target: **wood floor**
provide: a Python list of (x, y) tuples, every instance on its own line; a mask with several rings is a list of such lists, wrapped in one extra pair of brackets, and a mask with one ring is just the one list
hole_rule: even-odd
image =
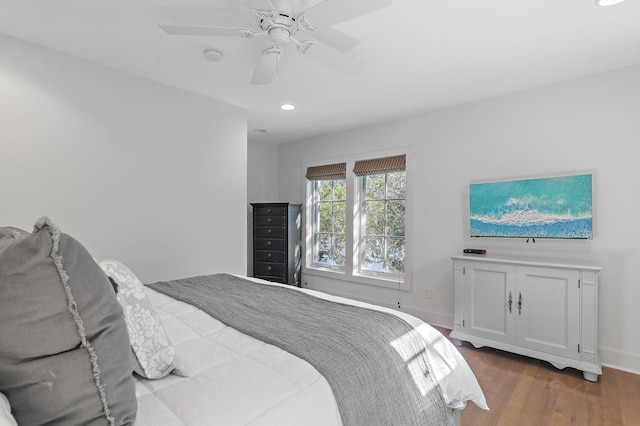
[[(470, 403), (461, 415), (461, 426), (504, 425), (580, 425), (604, 425), (608, 426), (627, 425), (640, 425), (640, 376), (614, 369), (603, 367), (603, 374), (596, 383), (586, 381), (580, 371), (568, 368), (560, 370), (545, 362), (488, 348), (477, 349), (465, 341), (460, 350), (476, 375), (485, 395), (491, 411), (485, 411)], [(450, 330), (438, 328), (447, 337)]]

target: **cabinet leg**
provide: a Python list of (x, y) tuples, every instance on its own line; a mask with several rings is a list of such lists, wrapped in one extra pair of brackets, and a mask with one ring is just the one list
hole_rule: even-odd
[(454, 338), (452, 338), (451, 341), (455, 346), (460, 347), (462, 346), (462, 341), (458, 339)]
[(597, 382), (598, 380), (598, 375), (594, 373), (584, 371), (583, 374), (584, 379), (591, 382)]

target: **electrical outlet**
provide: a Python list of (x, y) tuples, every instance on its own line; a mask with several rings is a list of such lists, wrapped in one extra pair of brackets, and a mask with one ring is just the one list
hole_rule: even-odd
[(426, 288), (424, 291), (424, 298), (428, 300), (431, 300), (432, 298), (432, 289), (430, 288)]

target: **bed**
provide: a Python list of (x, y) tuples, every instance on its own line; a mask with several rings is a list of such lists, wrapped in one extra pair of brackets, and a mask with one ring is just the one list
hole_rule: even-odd
[[(0, 425), (15, 424), (11, 412), (24, 424), (114, 424), (159, 425), (364, 425), (459, 424), (459, 413), (470, 401), (487, 410), (486, 400), (474, 375), (456, 348), (441, 333), (409, 314), (348, 299), (236, 275), (217, 274), (142, 285), (133, 272), (117, 260), (94, 259), (81, 245), (44, 218), (38, 222), (32, 234), (13, 228), (0, 229)], [(43, 345), (52, 330), (45, 328), (34, 332), (34, 311), (23, 314), (16, 301), (26, 295), (34, 303), (43, 298), (50, 307), (44, 314), (56, 331), (69, 330)], [(33, 353), (67, 340), (72, 347), (66, 351), (48, 350), (44, 358), (73, 354), (77, 357), (68, 371), (69, 360), (34, 368)], [(43, 271), (46, 266), (50, 274), (24, 284), (24, 275), (33, 269)], [(42, 281), (50, 282), (53, 292), (42, 291)], [(27, 327), (31, 336), (24, 342), (22, 327)], [(99, 317), (105, 312), (111, 323)], [(46, 381), (36, 375), (48, 373)], [(92, 285), (84, 295), (87, 281)], [(18, 354), (16, 348), (30, 355)]]

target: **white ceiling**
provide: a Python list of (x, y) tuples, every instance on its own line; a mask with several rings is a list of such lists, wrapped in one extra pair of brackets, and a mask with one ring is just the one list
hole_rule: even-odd
[[(266, 39), (167, 35), (157, 25), (175, 23), (176, 10), (185, 9), (198, 25), (206, 13), (192, 13), (192, 8), (241, 8), (249, 2), (269, 8), (266, 0), (0, 0), (0, 33), (24, 40), (172, 86), (211, 97), (248, 110), (249, 140), (282, 143), (404, 116), (640, 63), (640, 0), (630, 0), (612, 7), (597, 7), (592, 0), (393, 0), (393, 5), (333, 26), (359, 41), (347, 54), (365, 65), (364, 70), (354, 78), (346, 77), (288, 49), (281, 60), (278, 84), (254, 86), (250, 82), (258, 56), (265, 47)], [(204, 59), (202, 52), (210, 47), (224, 53), (223, 61), (214, 63)], [(294, 103), (298, 108), (290, 112), (281, 111), (278, 106), (283, 103)], [(303, 0), (271, 0), (277, 4)], [(350, 0), (326, 0), (345, 3)], [(263, 128), (267, 133), (254, 132)]]

